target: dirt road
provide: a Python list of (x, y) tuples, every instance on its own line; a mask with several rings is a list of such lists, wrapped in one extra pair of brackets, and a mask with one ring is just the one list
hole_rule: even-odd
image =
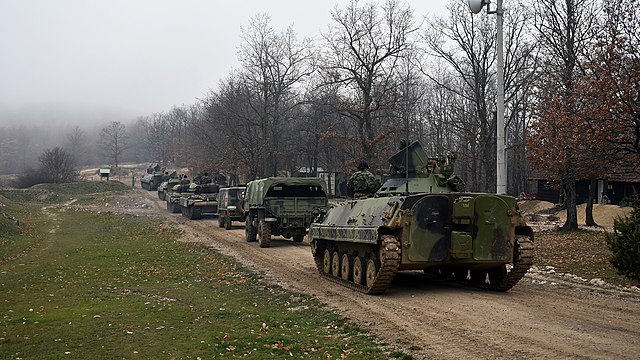
[(333, 309), (365, 327), (388, 343), (396, 344), (417, 359), (486, 359), (509, 358), (634, 359), (640, 357), (640, 298), (636, 296), (623, 296), (590, 287), (535, 281), (528, 275), (508, 293), (498, 293), (466, 288), (429, 279), (419, 273), (400, 273), (383, 296), (373, 296), (361, 294), (322, 279), (318, 274), (310, 252), (308, 240), (300, 243), (274, 237), (271, 248), (261, 249), (257, 244), (244, 242), (244, 228), (242, 223), (234, 223), (234, 229), (227, 231), (220, 227), (213, 217), (191, 222), (178, 214), (170, 214), (154, 192), (137, 189), (135, 198), (121, 199), (113, 208), (124, 207), (135, 213), (156, 216), (185, 230), (185, 241), (199, 241), (214, 247), (244, 263), (285, 287), (315, 296)]

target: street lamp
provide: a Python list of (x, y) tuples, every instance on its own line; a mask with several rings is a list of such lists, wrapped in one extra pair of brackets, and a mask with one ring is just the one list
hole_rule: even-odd
[(506, 194), (506, 173), (505, 150), (504, 112), (504, 67), (503, 44), (503, 13), (502, 0), (496, 0), (496, 7), (494, 11), (490, 10), (490, 0), (468, 0), (469, 7), (474, 14), (479, 13), (485, 5), (487, 14), (496, 14), (497, 18), (496, 28), (497, 28), (496, 46), (497, 68), (497, 123), (496, 127), (497, 149), (496, 163), (497, 167), (496, 176), (497, 174), (496, 191), (497, 194)]

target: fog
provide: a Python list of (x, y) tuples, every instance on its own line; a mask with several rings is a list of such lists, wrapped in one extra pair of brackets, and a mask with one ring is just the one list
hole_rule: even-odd
[[(349, 1), (307, 1), (277, 0), (273, 1), (151, 0), (60, 0), (54, 1), (32, 0), (0, 0), (0, 122), (0, 126), (55, 122), (72, 123), (101, 122), (106, 118), (119, 121), (130, 121), (136, 117), (166, 110), (175, 105), (191, 104), (201, 98), (237, 66), (237, 49), (240, 43), (241, 26), (246, 26), (250, 18), (260, 13), (270, 14), (274, 28), (281, 30), (291, 25), (300, 37), (319, 37), (331, 22), (330, 12), (337, 6), (344, 8)], [(410, 1), (409, 5), (414, 8), (416, 17), (445, 12), (445, 1)]]
[[(132, 138), (140, 138), (142, 130), (134, 125), (139, 118), (169, 111), (173, 108), (195, 104), (215, 90), (220, 82), (239, 67), (238, 54), (242, 31), (256, 15), (268, 14), (271, 26), (279, 33), (291, 26), (298, 37), (319, 39), (332, 23), (331, 10), (346, 8), (350, 1), (344, 0), (325, 1), (259, 0), (233, 1), (196, 0), (0, 0), (0, 132), (0, 175), (26, 171), (37, 165), (39, 156), (48, 149), (59, 146), (69, 149), (72, 133), (81, 134), (85, 149), (73, 155), (80, 166), (98, 163), (105, 161), (96, 151), (102, 128), (114, 121), (126, 124)], [(446, 14), (445, 1), (411, 1), (406, 3), (413, 9), (416, 22), (420, 23), (425, 16)], [(134, 161), (149, 161), (141, 155)], [(385, 0), (372, 1), (381, 7)], [(140, 154), (134, 148), (129, 153)]]

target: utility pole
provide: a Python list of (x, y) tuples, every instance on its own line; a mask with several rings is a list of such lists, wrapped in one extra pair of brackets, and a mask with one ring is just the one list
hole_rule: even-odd
[(490, 10), (490, 0), (468, 0), (469, 6), (472, 12), (476, 14), (480, 12), (485, 5), (487, 14), (496, 14), (496, 27), (497, 33), (496, 37), (497, 77), (497, 113), (496, 136), (496, 174), (497, 178), (496, 185), (496, 194), (506, 194), (506, 175), (505, 146), (505, 131), (504, 108), (504, 66), (503, 43), (503, 16), (504, 10), (502, 4), (503, 0), (496, 0), (496, 10)]

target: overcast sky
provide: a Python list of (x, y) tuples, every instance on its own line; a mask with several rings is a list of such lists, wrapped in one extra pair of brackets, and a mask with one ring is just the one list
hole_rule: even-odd
[[(29, 108), (105, 109), (133, 117), (168, 110), (174, 105), (193, 104), (238, 66), (237, 57), (241, 27), (246, 27), (250, 18), (259, 13), (270, 14), (273, 28), (280, 30), (292, 25), (299, 37), (317, 37), (331, 23), (330, 12), (336, 5), (343, 9), (349, 0), (233, 0), (229, 1), (203, 0), (0, 0), (0, 125), (6, 120), (1, 113), (8, 111), (16, 113)], [(427, 15), (445, 14), (446, 0), (408, 0), (418, 20)]]

